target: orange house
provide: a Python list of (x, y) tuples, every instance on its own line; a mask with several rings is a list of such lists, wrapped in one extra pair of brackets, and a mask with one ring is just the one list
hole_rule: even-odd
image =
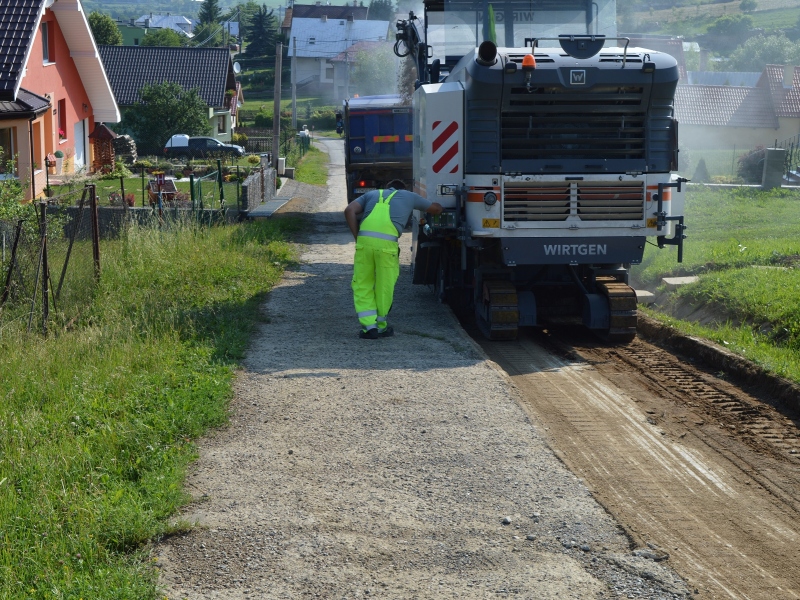
[[(42, 196), (46, 183), (47, 157), (60, 150), (63, 157), (51, 171), (54, 176), (58, 167), (65, 173), (85, 172), (93, 162), (88, 137), (98, 122), (120, 122), (120, 114), (89, 27), (86, 15), (79, 0), (0, 0), (0, 148), (0, 177), (17, 177), (27, 184), (26, 199)], [(12, 159), (16, 164), (9, 170), (8, 165)]]

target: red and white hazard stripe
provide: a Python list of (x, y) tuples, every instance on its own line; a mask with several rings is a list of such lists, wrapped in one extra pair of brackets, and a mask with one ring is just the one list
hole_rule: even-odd
[(432, 150), (433, 164), (432, 169), (434, 173), (456, 173), (459, 169), (459, 162), (458, 158), (459, 150), (458, 134), (459, 124), (455, 121), (435, 121), (432, 126)]

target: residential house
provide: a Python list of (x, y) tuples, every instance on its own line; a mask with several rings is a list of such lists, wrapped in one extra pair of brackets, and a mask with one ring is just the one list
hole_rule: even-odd
[(676, 92), (675, 106), (677, 118), (680, 124), (680, 138), (682, 146), (701, 149), (730, 148), (751, 149), (759, 145), (768, 146), (800, 135), (800, 67), (786, 67), (779, 65), (767, 65), (759, 77), (754, 87), (730, 85), (679, 85)]
[(26, 198), (36, 198), (43, 193), (47, 181), (46, 158), (60, 149), (67, 157), (63, 167), (69, 172), (84, 170), (92, 161), (89, 137), (98, 122), (117, 123), (121, 118), (89, 27), (86, 15), (79, 0), (0, 0), (0, 51), (3, 67), (0, 71), (0, 145), (3, 149), (3, 172), (9, 159), (16, 158), (16, 166), (3, 177), (18, 177), (27, 183)]
[(334, 78), (335, 64), (331, 61), (356, 43), (367, 41), (386, 41), (389, 37), (389, 21), (354, 20), (349, 18), (333, 19), (324, 16), (320, 18), (293, 18), (288, 53), (290, 58), (294, 58), (292, 67), (295, 86), (308, 88), (329, 97), (340, 97), (344, 90), (334, 89)]
[(188, 37), (192, 37), (193, 31), (193, 21), (181, 15), (160, 15), (151, 13), (148, 15), (143, 15), (134, 21), (133, 25), (146, 29), (154, 28), (159, 29), (168, 28)]
[(144, 15), (138, 19), (131, 19), (125, 22), (116, 22), (123, 39), (122, 45), (126, 45), (137, 46), (141, 44), (146, 35), (150, 32), (164, 28), (172, 29), (172, 30), (188, 39), (193, 37), (193, 21), (181, 15), (155, 15), (151, 13), (148, 15)]
[(320, 19), (323, 17), (330, 19), (336, 19), (367, 20), (369, 7), (365, 6), (358, 6), (358, 0), (353, 0), (351, 4), (347, 4), (342, 6), (334, 6), (317, 1), (314, 5), (294, 4), (287, 8), (281, 25), (280, 34), (289, 38), (291, 31), (293, 18), (301, 18)]
[[(122, 109), (141, 103), (140, 90), (147, 84), (176, 83), (186, 90), (197, 88), (199, 95), (208, 107), (209, 126), (213, 136), (224, 142), (230, 141), (236, 124), (238, 103), (242, 99), (240, 84), (236, 80), (230, 52), (224, 48), (121, 46), (99, 46), (99, 52), (118, 104)], [(165, 140), (145, 141), (151, 145), (163, 145)]]

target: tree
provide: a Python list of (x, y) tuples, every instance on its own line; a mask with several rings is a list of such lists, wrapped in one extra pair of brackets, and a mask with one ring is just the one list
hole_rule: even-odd
[(230, 12), (224, 16), (224, 20), (238, 20), (240, 27), (240, 39), (251, 25), (254, 17), (259, 11), (262, 6), (257, 3), (253, 0), (249, 0), (244, 4), (238, 4), (231, 8)]
[(176, 47), (182, 46), (187, 42), (187, 38), (174, 30), (167, 28), (161, 28), (157, 29), (149, 29), (147, 33), (140, 42), (140, 45), (145, 46)]
[(197, 89), (185, 90), (176, 83), (167, 82), (160, 84), (145, 85), (139, 92), (141, 103), (126, 110), (120, 129), (131, 133), (136, 141), (141, 153), (159, 154), (165, 142), (174, 134), (186, 134), (193, 136), (209, 134), (210, 130), (207, 105), (200, 97)]
[(246, 31), (246, 35), (248, 42), (245, 53), (249, 56), (274, 56), (276, 48), (278, 23), (272, 9), (268, 10), (263, 4), (252, 17), (251, 23)]
[(800, 63), (800, 45), (793, 43), (782, 33), (777, 35), (760, 35), (749, 39), (732, 53), (726, 63), (726, 69), (736, 71), (749, 71), (753, 72), (762, 71), (767, 64), (783, 65)]
[(757, 0), (741, 0), (739, 7), (741, 11), (747, 13), (755, 11), (757, 7)]
[(222, 12), (219, 6), (218, 0), (204, 0), (198, 13), (198, 20), (200, 24), (218, 24), (221, 19)]
[(394, 4), (392, 0), (372, 0), (369, 6), (368, 13), (368, 20), (375, 20), (390, 21), (393, 19), (395, 12)]
[(194, 35), (191, 41), (191, 45), (205, 47), (218, 47), (222, 45), (223, 41), (223, 31), (221, 26), (215, 23), (207, 23), (196, 26), (193, 31)]
[(88, 15), (88, 22), (96, 43), (99, 45), (122, 45), (123, 40), (122, 35), (115, 21), (108, 15), (94, 11)]
[(742, 42), (750, 37), (750, 32), (753, 27), (753, 18), (747, 15), (738, 14), (724, 16), (715, 20), (713, 24), (708, 27), (709, 45), (713, 46), (713, 49), (722, 53), (726, 53), (730, 52)]

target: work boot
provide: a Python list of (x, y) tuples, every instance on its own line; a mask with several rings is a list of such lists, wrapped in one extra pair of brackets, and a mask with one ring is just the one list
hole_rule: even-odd
[(376, 328), (365, 330), (361, 330), (359, 333), (359, 337), (362, 339), (378, 339), (379, 333)]
[(393, 327), (389, 326), (386, 327), (378, 330), (378, 337), (382, 338), (394, 336), (394, 332)]

